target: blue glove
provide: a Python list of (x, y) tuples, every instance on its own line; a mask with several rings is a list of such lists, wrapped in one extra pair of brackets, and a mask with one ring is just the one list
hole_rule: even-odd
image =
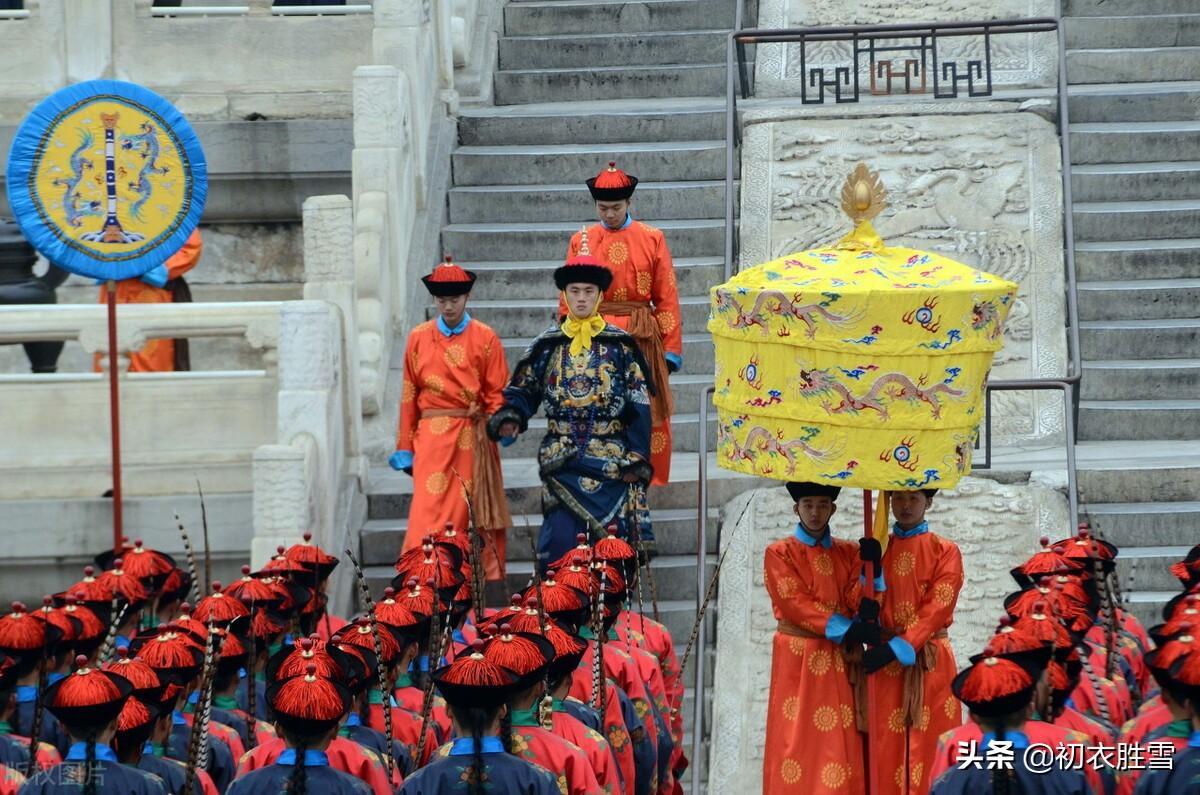
[(169, 277), (168, 269), (164, 264), (160, 264), (140, 277), (141, 281), (152, 286), (160, 288), (165, 287)]
[(412, 451), (402, 450), (397, 450), (388, 459), (389, 466), (394, 470), (398, 471), (402, 471), (411, 476), (413, 464), (413, 455)]
[(499, 440), (500, 446), (506, 448), (510, 446), (516, 442), (518, 437), (514, 435), (515, 436), (501, 436)]
[(681, 369), (683, 362), (681, 357), (675, 353), (667, 352), (665, 356), (668, 372), (673, 373), (677, 372)]

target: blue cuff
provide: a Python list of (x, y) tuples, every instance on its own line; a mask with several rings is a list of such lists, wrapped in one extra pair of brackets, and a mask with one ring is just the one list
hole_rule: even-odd
[(499, 440), (500, 446), (506, 448), (510, 446), (516, 442), (518, 437), (516, 436), (502, 436)]
[[(879, 572), (874, 579), (874, 585), (876, 593), (881, 593), (887, 590), (882, 568), (881, 566)], [(866, 582), (865, 574), (860, 574), (859, 583), (865, 586)]]
[(836, 643), (841, 643), (853, 622), (848, 618), (840, 614), (832, 614), (827, 621), (825, 627), (824, 634), (827, 639)]
[(398, 450), (389, 457), (388, 462), (392, 469), (399, 471), (413, 466), (413, 452), (406, 450)]
[(902, 666), (912, 666), (915, 662), (915, 651), (909, 642), (899, 637), (893, 637), (888, 642), (889, 646)]
[(165, 287), (169, 277), (168, 269), (164, 264), (160, 264), (141, 276), (140, 280), (155, 287), (161, 288)]
[(680, 355), (670, 352), (665, 353), (665, 358), (674, 368), (677, 371), (682, 370), (683, 360)]

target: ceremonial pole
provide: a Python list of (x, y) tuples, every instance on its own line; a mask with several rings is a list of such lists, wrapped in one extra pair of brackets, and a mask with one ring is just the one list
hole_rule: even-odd
[[(866, 676), (866, 692), (867, 740), (864, 746), (868, 778), (868, 795), (877, 795), (881, 794), (878, 766), (875, 759), (871, 753), (872, 741), (880, 737), (878, 720), (872, 705), (877, 703), (876, 690), (877, 682), (875, 677), (866, 674), (865, 669), (861, 675)], [(863, 509), (864, 537), (873, 538), (874, 523), (872, 509), (872, 490), (863, 488)], [(878, 574), (874, 562), (867, 562), (865, 566), (866, 572), (864, 590), (864, 597), (872, 599), (876, 599), (875, 580)]]
[(110, 279), (106, 281), (108, 349), (108, 364), (110, 407), (112, 485), (113, 545), (114, 556), (121, 553), (123, 530), (122, 479), (120, 429), (119, 385), (116, 312), (116, 282)]

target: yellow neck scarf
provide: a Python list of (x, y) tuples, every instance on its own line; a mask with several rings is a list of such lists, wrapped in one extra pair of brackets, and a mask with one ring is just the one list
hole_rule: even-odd
[(569, 352), (572, 356), (576, 356), (590, 349), (593, 337), (600, 333), (606, 326), (604, 319), (597, 314), (593, 314), (589, 317), (580, 319), (568, 314), (567, 318), (561, 323), (561, 330), (571, 341)]

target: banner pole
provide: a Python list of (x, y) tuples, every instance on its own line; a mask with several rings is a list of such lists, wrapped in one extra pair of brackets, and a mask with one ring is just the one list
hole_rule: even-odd
[[(862, 675), (867, 677), (866, 687), (867, 707), (865, 711), (867, 716), (867, 741), (864, 746), (866, 753), (865, 759), (868, 777), (868, 795), (882, 795), (877, 759), (872, 754), (873, 743), (881, 738), (877, 716), (873, 708), (877, 703), (876, 692), (876, 679), (874, 675), (867, 675), (864, 670)], [(872, 494), (871, 489), (863, 489), (863, 507), (864, 537), (873, 538), (873, 517)], [(877, 595), (875, 589), (875, 580), (878, 574), (874, 563), (865, 563), (865, 579), (863, 593), (868, 598), (875, 599)]]
[(108, 365), (110, 400), (110, 414), (112, 462), (113, 550), (116, 555), (121, 554), (123, 533), (123, 517), (121, 465), (120, 420), (118, 374), (119, 362), (117, 348), (116, 300), (116, 282), (110, 279), (106, 283), (108, 342)]

